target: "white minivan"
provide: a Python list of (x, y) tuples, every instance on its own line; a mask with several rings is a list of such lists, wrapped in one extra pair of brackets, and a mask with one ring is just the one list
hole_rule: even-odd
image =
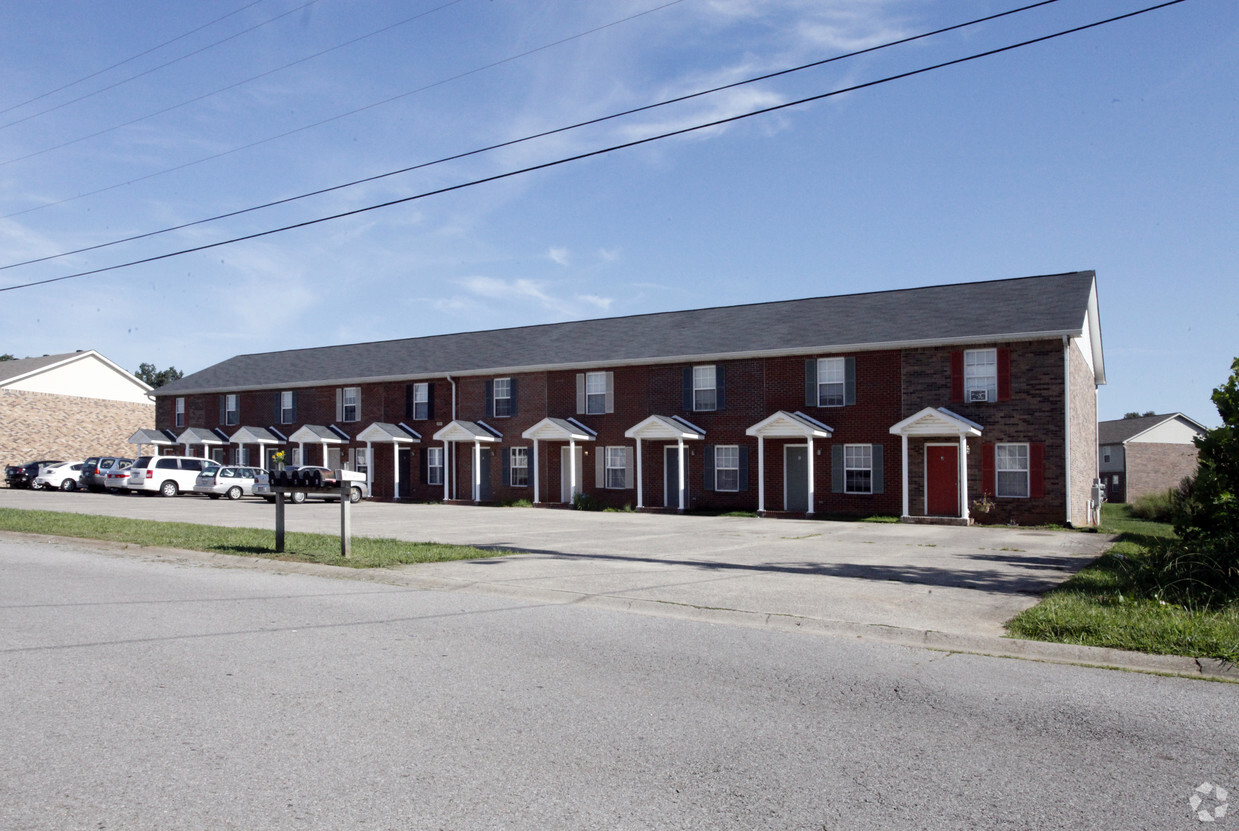
[(138, 491), (157, 492), (163, 496), (175, 496), (182, 492), (193, 492), (195, 481), (200, 473), (212, 471), (220, 466), (218, 462), (205, 458), (167, 455), (165, 456), (140, 456), (132, 465), (126, 487), (131, 490)]

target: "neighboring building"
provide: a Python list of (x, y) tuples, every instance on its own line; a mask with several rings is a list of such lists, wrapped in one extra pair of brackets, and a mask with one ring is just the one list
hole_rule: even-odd
[(1175, 413), (1101, 422), (1098, 428), (1100, 462), (1099, 469), (1110, 502), (1132, 502), (1144, 495), (1162, 493), (1179, 485), (1182, 479), (1194, 473), (1197, 467), (1197, 449), (1193, 441), (1207, 432), (1207, 428), (1181, 413)]
[[(797, 515), (880, 515), (1022, 523), (1086, 523), (1092, 482), (1097, 474), (1097, 386), (1105, 381), (1094, 273), (1079, 273), (633, 316), (238, 356), (155, 390), (157, 427), (175, 433), (183, 451), (266, 466), (276, 451), (287, 450), (289, 460), (365, 471), (377, 498), (563, 504), (583, 493), (601, 505), (635, 508), (749, 510)], [(978, 516), (972, 506), (979, 499), (993, 506)]]
[(48, 458), (81, 459), (91, 455), (130, 455), (133, 449), (128, 440), (136, 430), (154, 427), (154, 404), (148, 396), (150, 386), (93, 350), (0, 362), (0, 458), (9, 464)]

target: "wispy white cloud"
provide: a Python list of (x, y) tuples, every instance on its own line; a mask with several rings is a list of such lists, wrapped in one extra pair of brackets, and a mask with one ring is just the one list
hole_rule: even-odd
[(551, 247), (547, 253), (547, 257), (553, 262), (561, 266), (569, 266), (571, 259), (569, 249), (562, 247)]

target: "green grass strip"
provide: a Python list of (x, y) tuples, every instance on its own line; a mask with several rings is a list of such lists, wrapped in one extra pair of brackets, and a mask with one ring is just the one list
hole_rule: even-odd
[(353, 536), (351, 543), (351, 557), (340, 557), (340, 539), (338, 535), (299, 533), (285, 533), (285, 553), (275, 553), (275, 531), (249, 528), (234, 528), (175, 522), (162, 522), (80, 514), (0, 508), (0, 530), (16, 532), (101, 540), (140, 546), (171, 548), (360, 568), (374, 568), (408, 564), (498, 557), (516, 553), (508, 550)]
[(1103, 507), (1102, 531), (1120, 534), (1118, 541), (1107, 553), (1059, 587), (1047, 594), (1041, 603), (1015, 617), (1006, 626), (1012, 636), (1037, 640), (1131, 650), (1147, 653), (1213, 658), (1239, 664), (1239, 601), (1214, 609), (1201, 604), (1168, 603), (1140, 591), (1131, 578), (1152, 539), (1174, 537), (1170, 525), (1132, 518), (1127, 505), (1107, 505)]

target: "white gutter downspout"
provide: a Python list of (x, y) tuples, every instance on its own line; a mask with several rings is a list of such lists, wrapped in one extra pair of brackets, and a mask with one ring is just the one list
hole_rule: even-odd
[(1068, 527), (1072, 527), (1072, 477), (1071, 438), (1071, 422), (1070, 341), (1068, 335), (1063, 335), (1064, 355), (1064, 390), (1065, 394), (1064, 425), (1066, 479), (1066, 523)]

